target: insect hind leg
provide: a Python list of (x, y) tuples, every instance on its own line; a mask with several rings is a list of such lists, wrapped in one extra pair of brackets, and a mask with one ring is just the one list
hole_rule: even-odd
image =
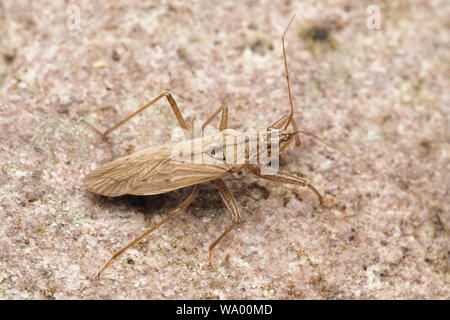
[(167, 92), (164, 92), (151, 101), (146, 104), (130, 115), (110, 128), (102, 132), (94, 127), (86, 121), (83, 122), (85, 123), (98, 134), (100, 135), (102, 139), (103, 139), (113, 131), (137, 115), (141, 113), (148, 108), (161, 99), (165, 97), (169, 103), (177, 119), (180, 126), (183, 130), (185, 134), (186, 138), (190, 138), (191, 134), (191, 130), (187, 126), (185, 121), (171, 93)]
[(188, 207), (198, 194), (200, 185), (195, 185), (192, 191), (188, 197), (176, 208), (171, 212), (170, 212), (168, 216), (138, 237), (128, 244), (119, 250), (115, 252), (108, 262), (103, 266), (97, 274), (95, 278), (99, 278), (105, 269), (117, 258), (128, 249), (137, 243), (148, 235), (152, 232), (156, 230), (162, 225), (168, 221), (172, 218), (178, 215), (184, 211)]

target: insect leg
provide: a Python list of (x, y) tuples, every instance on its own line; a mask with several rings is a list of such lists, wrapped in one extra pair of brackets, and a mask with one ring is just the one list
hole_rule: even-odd
[(172, 218), (181, 213), (186, 209), (195, 198), (199, 191), (199, 185), (195, 185), (190, 195), (176, 208), (165, 218), (160, 222), (156, 224), (151, 228), (128, 244), (113, 254), (113, 255), (110, 259), (98, 273), (97, 272), (96, 278), (98, 278), (105, 269), (118, 257), (129, 248), (131, 247), (155, 230)]
[(239, 211), (236, 200), (222, 179), (216, 179), (215, 181), (218, 186), (220, 194), (225, 204), (231, 213), (233, 218), (233, 222), (209, 247), (209, 266), (212, 266), (212, 251), (215, 246), (221, 241), (223, 237), (231, 231), (239, 222), (241, 217)]
[[(271, 125), (268, 127), (271, 128), (280, 129), (289, 121), (290, 115), (286, 114), (285, 116), (284, 114), (281, 118)], [(297, 131), (298, 131), (296, 123), (294, 118), (292, 116), (291, 122), (294, 132)], [(301, 145), (301, 141), (299, 135), (295, 135), (295, 141), (296, 146), (300, 146)]]
[[(294, 138), (295, 138), (295, 145), (298, 147), (302, 145), (300, 137), (297, 133)], [(294, 117), (292, 117), (291, 122), (291, 124), (293, 128), (294, 132), (298, 131), (296, 123)]]
[(281, 118), (271, 125), (270, 124), (269, 128), (281, 129), (289, 120), (290, 115), (286, 114), (281, 117)]
[(103, 139), (110, 133), (116, 129), (135, 116), (142, 112), (149, 107), (161, 99), (161, 98), (166, 97), (178, 121), (180, 126), (184, 131), (187, 138), (190, 132), (182, 115), (172, 95), (168, 92), (164, 92), (154, 99), (146, 104), (130, 115), (124, 119), (102, 133), (91, 125), (87, 124), (102, 136), (100, 137)]
[(220, 131), (227, 129), (228, 119), (228, 107), (224, 106), (220, 106), (204, 123), (202, 126), (202, 130), (217, 116), (219, 112), (222, 112), (221, 117), (219, 128)]
[(286, 174), (282, 173), (283, 174), (275, 174), (265, 175), (261, 174), (261, 169), (258, 167), (254, 167), (256, 166), (249, 165), (248, 167), (251, 173), (255, 174), (259, 177), (269, 180), (275, 181), (283, 183), (300, 185), (308, 188), (312, 190), (317, 196), (322, 205), (323, 203), (324, 205), (324, 198), (320, 193), (311, 183), (304, 179)]

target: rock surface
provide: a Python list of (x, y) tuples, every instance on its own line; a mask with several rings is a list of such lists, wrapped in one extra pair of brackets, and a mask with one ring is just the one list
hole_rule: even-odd
[[(449, 105), (449, 2), (444, 0), (402, 1), (240, 1), (238, 6), (231, 2), (137, 1), (76, 1), (77, 7), (71, 7), (64, 1), (5, 1), (0, 3), (0, 299), (111, 299), (253, 299), (449, 299)], [(222, 103), (230, 107), (230, 128), (250, 128), (267, 126), (289, 110), (280, 38), (293, 12), (297, 14), (286, 41), (297, 124), (335, 145), (340, 151), (330, 149), (304, 135), (302, 148), (291, 147), (282, 155), (282, 170), (307, 178), (336, 205), (332, 207), (321, 206), (309, 189), (264, 181), (244, 171), (224, 179), (240, 205), (243, 221), (214, 250), (214, 269), (207, 269), (207, 247), (231, 221), (213, 182), (201, 185), (201, 193), (188, 210), (121, 256), (97, 281), (91, 279), (114, 252), (162, 218), (188, 194), (189, 188), (158, 196), (106, 198), (89, 193), (82, 184), (85, 175), (99, 165), (142, 148), (163, 143), (171, 138), (177, 123), (165, 100), (114, 132), (105, 143), (82, 120), (104, 130), (162, 92), (171, 91), (187, 121), (204, 120)], [(381, 11), (381, 30), (367, 28), (367, 7), (378, 3)]]

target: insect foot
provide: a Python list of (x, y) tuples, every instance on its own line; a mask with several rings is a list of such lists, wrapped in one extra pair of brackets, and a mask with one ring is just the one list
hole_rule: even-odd
[(326, 207), (332, 207), (336, 206), (336, 204), (334, 200), (332, 199), (334, 198), (324, 198), (321, 200), (321, 204)]

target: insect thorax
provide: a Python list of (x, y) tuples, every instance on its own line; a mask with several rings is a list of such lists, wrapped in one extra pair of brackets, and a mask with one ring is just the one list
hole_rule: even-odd
[(278, 161), (279, 148), (280, 142), (283, 143), (282, 131), (277, 129), (249, 130), (242, 132), (231, 129), (227, 129), (215, 134), (182, 141), (176, 145), (172, 153), (172, 160), (178, 162), (197, 164), (214, 164), (237, 165), (251, 164), (270, 165), (277, 165)]

